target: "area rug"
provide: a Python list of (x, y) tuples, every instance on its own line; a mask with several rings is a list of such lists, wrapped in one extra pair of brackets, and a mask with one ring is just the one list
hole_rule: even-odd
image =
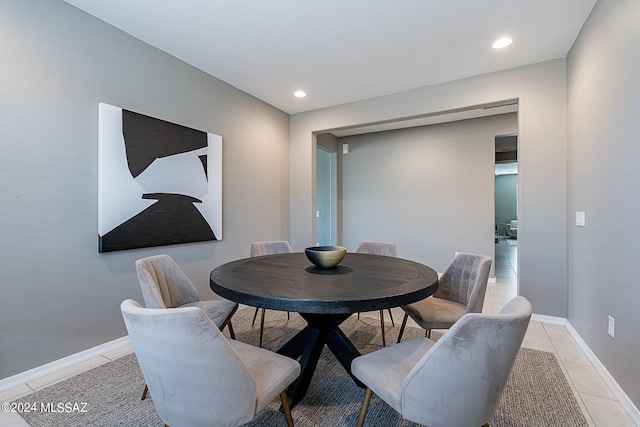
[[(152, 396), (140, 402), (144, 381), (134, 355), (128, 355), (17, 400), (22, 404), (35, 404), (40, 408), (42, 403), (56, 410), (23, 413), (23, 417), (34, 427), (47, 426), (81, 427), (90, 426), (164, 426), (153, 407)], [(588, 426), (554, 354), (522, 347), (496, 413), (490, 422), (490, 426)], [(364, 390), (357, 387), (326, 347), (306, 396), (292, 411), (295, 425), (301, 427), (355, 426)], [(286, 313), (267, 310), (263, 344), (265, 348), (276, 349), (305, 325), (304, 319), (292, 312), (288, 321)], [(355, 314), (340, 326), (362, 354), (381, 348), (381, 334), (379, 321), (362, 316), (358, 319)], [(365, 422), (365, 426), (385, 426), (412, 427), (418, 425), (406, 421), (374, 394)], [(252, 328), (253, 308), (243, 308), (234, 315), (232, 322), (238, 340), (257, 345), (259, 334), (259, 319)], [(286, 426), (283, 414), (279, 410), (279, 398), (247, 426)], [(386, 326), (387, 342), (395, 342), (400, 327)], [(423, 330), (408, 327), (402, 340), (425, 335)]]

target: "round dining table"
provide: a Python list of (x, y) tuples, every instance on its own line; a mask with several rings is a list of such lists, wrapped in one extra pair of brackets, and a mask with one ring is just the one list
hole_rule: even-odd
[(224, 264), (214, 269), (210, 275), (210, 287), (217, 294), (227, 299), (250, 306), (299, 313), (308, 324), (276, 352), (300, 360), (301, 376), (286, 390), (293, 406), (298, 403), (306, 393), (324, 346), (328, 347), (356, 383), (363, 386), (351, 373), (351, 361), (361, 354), (338, 326), (353, 313), (381, 310), (413, 303), (430, 296), (437, 290), (438, 274), (431, 268), (417, 262), (395, 257), (366, 254), (348, 253), (338, 266), (327, 269), (316, 267), (307, 259), (304, 253), (287, 253), (245, 258)]

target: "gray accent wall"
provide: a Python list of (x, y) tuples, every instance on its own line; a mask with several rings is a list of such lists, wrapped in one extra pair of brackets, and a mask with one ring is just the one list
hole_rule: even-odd
[(457, 252), (470, 252), (494, 257), (494, 169), (495, 147), (494, 140), (496, 135), (517, 132), (517, 113), (511, 113), (490, 117), (339, 138), (340, 144), (349, 144), (349, 154), (341, 154), (342, 243), (350, 250), (354, 250), (360, 240), (392, 241), (398, 245), (398, 256), (427, 264), (443, 273)]
[[(291, 239), (294, 245), (299, 247), (313, 241), (315, 235), (314, 194), (315, 133), (349, 127), (448, 111), (505, 100), (518, 99), (519, 226), (518, 263), (519, 293), (531, 300), (535, 313), (565, 317), (567, 308), (566, 267), (566, 164), (566, 60), (559, 59), (541, 63), (422, 88), (410, 91), (298, 114), (291, 115)], [(450, 257), (451, 248), (443, 248), (441, 257)], [(407, 231), (414, 228), (416, 224), (406, 224)], [(468, 212), (469, 218), (473, 218), (473, 212)]]
[[(640, 407), (640, 282), (638, 271), (640, 228), (640, 97), (640, 3), (636, 0), (598, 1), (568, 56), (568, 200), (567, 225), (569, 246), (568, 279), (569, 321), (637, 407)], [(585, 227), (576, 227), (575, 211), (585, 211)], [(607, 335), (608, 315), (615, 319), (615, 339)]]
[[(0, 250), (0, 378), (4, 378), (127, 335), (118, 306), (127, 297), (143, 302), (133, 264), (138, 258), (168, 252), (194, 282), (203, 298), (216, 298), (207, 283), (210, 270), (221, 263), (249, 255), (251, 240), (289, 239), (289, 119), (288, 115), (58, 0), (3, 0), (0, 4), (0, 28), (2, 75), (0, 82)], [(223, 136), (223, 218), (224, 240), (99, 254), (97, 243), (98, 102), (103, 102)]]
[(517, 186), (518, 178), (517, 174), (495, 175), (495, 216), (500, 220), (499, 225), (499, 231), (501, 235), (505, 235), (504, 225), (512, 220), (517, 220)]

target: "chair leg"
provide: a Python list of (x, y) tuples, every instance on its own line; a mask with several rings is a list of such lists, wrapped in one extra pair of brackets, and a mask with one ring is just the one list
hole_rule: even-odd
[[(264, 326), (265, 314), (265, 310), (263, 307), (262, 309), (256, 308), (253, 319), (252, 323), (252, 327), (254, 324), (257, 316), (258, 310), (261, 310), (261, 316), (260, 331), (259, 346), (262, 347), (263, 336)], [(287, 311), (287, 317), (289, 321), (290, 319), (290, 312)], [(231, 338), (235, 339), (235, 336)]]
[(261, 316), (260, 328), (259, 335), (259, 347), (262, 347), (263, 337), (264, 325), (265, 313), (265, 309), (262, 309)]
[(425, 337), (430, 339), (431, 335), (431, 329), (427, 329), (425, 332)]
[(144, 387), (143, 393), (141, 397), (141, 400), (145, 400), (146, 396), (148, 392), (148, 387), (145, 383), (145, 389)]
[(294, 427), (293, 420), (291, 415), (291, 411), (289, 401), (286, 390), (280, 393), (280, 396), (282, 404), (283, 409), (287, 423), (287, 427)]
[(232, 325), (231, 321), (229, 321), (226, 326), (227, 326), (229, 332), (230, 338), (235, 340), (235, 334)]
[(382, 335), (382, 339), (383, 347), (386, 347), (385, 331), (384, 322), (384, 311), (382, 310), (380, 310), (380, 318)]
[(391, 320), (392, 326), (396, 326), (395, 325), (393, 317), (391, 310), (392, 309), (388, 309), (388, 312)]
[(403, 319), (399, 333), (397, 341), (397, 343), (400, 343), (406, 324), (408, 318), (408, 314), (406, 313), (405, 312)]
[(251, 326), (253, 327), (255, 323), (255, 322), (259, 309), (257, 306), (255, 309), (253, 318)]
[(364, 399), (363, 400), (359, 414), (357, 423), (357, 427), (361, 427), (364, 425), (364, 421), (368, 410), (369, 405), (372, 395), (372, 391), (368, 386), (365, 391)]

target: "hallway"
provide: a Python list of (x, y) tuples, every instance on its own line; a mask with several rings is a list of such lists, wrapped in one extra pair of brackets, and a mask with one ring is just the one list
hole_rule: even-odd
[(517, 240), (513, 239), (507, 239), (501, 237), (495, 245), (495, 266), (496, 282), (505, 283), (517, 283)]

